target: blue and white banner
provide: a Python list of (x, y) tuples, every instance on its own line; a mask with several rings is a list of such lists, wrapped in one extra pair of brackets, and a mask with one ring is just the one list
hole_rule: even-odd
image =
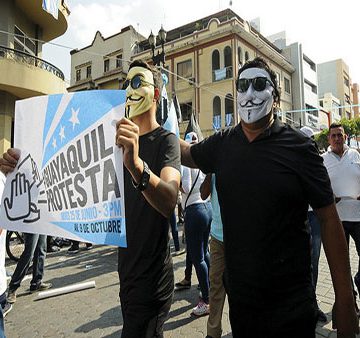
[(42, 8), (47, 12), (52, 15), (55, 19), (58, 19), (58, 14), (59, 4), (60, 0), (43, 0), (42, 3)]
[(123, 185), (123, 166), (122, 151), (115, 145), (116, 123), (124, 115), (125, 91), (105, 90), (95, 90), (73, 93), (45, 96), (17, 101), (15, 112), (15, 147), (21, 150), (20, 159), (14, 172), (8, 175), (2, 199), (0, 214), (1, 227), (16, 231), (45, 234), (73, 239), (80, 241), (114, 245), (126, 247), (125, 207)]

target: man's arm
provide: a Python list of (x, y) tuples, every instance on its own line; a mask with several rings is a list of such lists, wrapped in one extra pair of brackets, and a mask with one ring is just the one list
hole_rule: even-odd
[(209, 197), (211, 193), (211, 184), (212, 174), (207, 174), (203, 182), (200, 187), (200, 191), (202, 200), (206, 200)]
[(181, 162), (184, 166), (192, 168), (198, 168), (198, 167), (193, 160), (192, 156), (190, 151), (191, 145), (185, 141), (181, 139), (179, 140), (180, 142), (181, 158)]
[(163, 216), (168, 218), (174, 210), (177, 202), (178, 192), (179, 187), (180, 183), (180, 173), (175, 168), (171, 167), (164, 167), (161, 172), (159, 177), (150, 171), (150, 178), (148, 186), (142, 193), (150, 205), (163, 215)]
[[(150, 176), (147, 188), (142, 192), (148, 203), (165, 217), (169, 217), (174, 210), (176, 205), (180, 180), (180, 172), (174, 168), (166, 165), (161, 171), (159, 177), (150, 171)], [(138, 142), (139, 134), (139, 127), (130, 120), (123, 118), (117, 123), (116, 140), (116, 144), (123, 149), (124, 164), (127, 169), (136, 183), (140, 182), (144, 168), (143, 160), (139, 156), (139, 146)]]
[(335, 294), (335, 303), (336, 321), (338, 333), (338, 337), (346, 338), (355, 337), (355, 333), (359, 333), (359, 323), (355, 308), (354, 297), (352, 287), (350, 266), (348, 249), (342, 225), (336, 210), (335, 203), (328, 206), (314, 210), (321, 224), (321, 235), (332, 278)]

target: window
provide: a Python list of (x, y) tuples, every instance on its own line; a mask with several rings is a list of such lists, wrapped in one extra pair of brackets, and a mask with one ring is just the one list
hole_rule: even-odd
[(233, 125), (234, 125), (234, 102), (233, 98), (231, 94), (227, 94), (225, 98), (225, 127), (229, 127)]
[(92, 67), (91, 66), (87, 66), (86, 71), (86, 78), (90, 78), (91, 76)]
[(177, 66), (177, 74), (179, 77), (178, 79), (182, 79), (180, 77), (185, 78), (191, 78), (192, 76), (192, 60), (186, 60), (186, 61), (178, 63)]
[(227, 46), (226, 46), (224, 50), (224, 65), (226, 69), (226, 78), (231, 78), (232, 76), (232, 52), (231, 47)]
[(81, 79), (81, 69), (77, 69), (76, 72), (76, 81), (80, 81)]
[(227, 46), (226, 46), (224, 50), (224, 66), (227, 67), (231, 67), (232, 65), (232, 54), (231, 47)]
[(219, 97), (217, 95), (213, 100), (213, 129), (217, 131), (221, 129), (221, 102)]
[(284, 88), (285, 92), (289, 94), (291, 93), (290, 84), (290, 80), (288, 78), (284, 77)]
[(36, 53), (37, 49), (35, 41), (34, 41), (28, 37), (25, 33), (15, 26), (14, 33), (15, 33), (14, 38), (14, 49), (17, 50), (36, 56)]
[(347, 87), (349, 87), (349, 79), (348, 78), (344, 78), (344, 85)]
[(245, 53), (245, 61), (246, 63), (249, 59), (249, 54), (247, 50)]
[(110, 60), (109, 59), (105, 59), (107, 60), (104, 60), (104, 72), (108, 72), (109, 70), (109, 64)]
[(324, 107), (323, 102), (323, 100), (320, 100), (319, 103), (320, 106), (323, 107)]
[(122, 63), (123, 59), (122, 61), (123, 57), (122, 54), (118, 54), (120, 55), (117, 55), (116, 60), (116, 68), (122, 68)]
[(241, 47), (238, 47), (238, 59), (239, 67), (242, 67), (243, 63), (243, 58), (242, 51)]
[(192, 111), (192, 104), (193, 103), (190, 102), (186, 103), (180, 104), (180, 108), (183, 122), (184, 121), (186, 121), (190, 120), (190, 118)]
[(220, 69), (220, 54), (218, 50), (214, 50), (212, 54), (212, 70), (214, 71), (218, 69)]

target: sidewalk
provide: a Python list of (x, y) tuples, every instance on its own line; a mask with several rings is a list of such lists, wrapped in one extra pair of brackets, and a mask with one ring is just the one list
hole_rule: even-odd
[[(17, 300), (12, 310), (5, 319), (5, 327), (7, 338), (26, 338), (39, 337), (43, 338), (74, 337), (121, 337), (122, 319), (118, 296), (119, 286), (117, 271), (117, 248), (108, 246), (96, 246), (90, 251), (82, 250), (76, 255), (68, 255), (66, 247), (59, 252), (49, 254), (46, 260), (45, 281), (52, 282), (54, 288), (92, 280), (96, 281), (96, 288), (86, 290), (37, 301), (36, 294), (29, 294), (28, 290), (30, 280), (25, 280), (20, 287)], [(191, 289), (176, 292), (169, 319), (165, 325), (165, 338), (172, 338), (182, 337), (201, 338), (206, 337), (206, 325), (207, 317), (195, 318), (190, 316), (191, 309), (195, 306), (198, 299), (197, 283), (194, 269)], [(317, 327), (317, 338), (327, 337), (336, 338), (336, 332), (331, 329), (331, 310), (334, 299), (334, 293), (326, 260), (322, 251), (320, 260), (317, 293), (321, 308), (328, 316), (329, 322)], [(182, 279), (185, 266), (185, 254), (173, 258), (176, 282)], [(228, 316), (228, 307), (226, 303), (223, 318), (223, 337), (232, 337)], [(352, 242), (351, 247), (351, 263), (353, 271), (357, 271), (358, 260), (355, 248)], [(7, 261), (7, 269), (12, 272), (16, 266), (11, 261)]]

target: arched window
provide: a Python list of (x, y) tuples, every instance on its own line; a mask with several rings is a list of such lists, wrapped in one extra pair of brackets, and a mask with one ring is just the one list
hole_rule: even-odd
[(225, 127), (229, 127), (233, 125), (234, 125), (234, 102), (233, 98), (231, 94), (227, 94), (225, 98)]
[(217, 131), (221, 129), (221, 102), (219, 97), (217, 95), (213, 100), (213, 129)]
[(232, 66), (231, 47), (227, 46), (226, 48), (225, 46), (224, 53), (224, 66), (227, 67)]
[(241, 47), (238, 47), (238, 59), (239, 67), (242, 67), (243, 63), (243, 56)]
[(232, 52), (231, 47), (227, 46), (226, 46), (224, 50), (224, 66), (226, 69), (226, 78), (231, 78), (232, 76)]
[(247, 50), (245, 53), (245, 61), (246, 63), (249, 59), (249, 54)]
[(218, 50), (214, 50), (212, 54), (212, 70), (214, 71), (220, 68), (220, 55)]

